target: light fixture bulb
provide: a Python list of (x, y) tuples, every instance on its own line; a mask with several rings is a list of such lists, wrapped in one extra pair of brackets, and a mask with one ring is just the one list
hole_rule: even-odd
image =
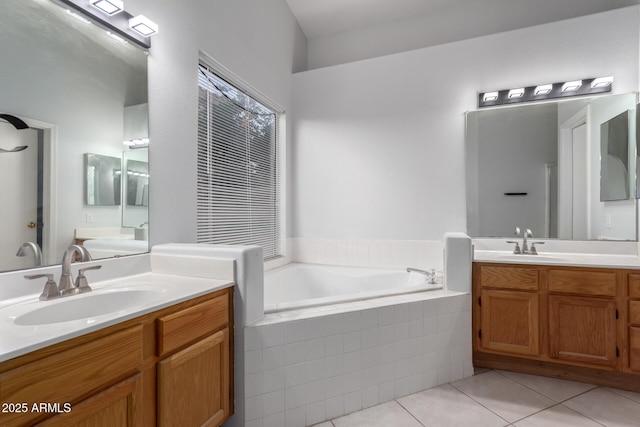
[(489, 102), (496, 101), (498, 98), (498, 92), (488, 92), (483, 95), (483, 102)]
[(110, 16), (112, 16), (123, 11), (124, 7), (123, 1), (119, 0), (90, 0), (90, 4), (95, 7), (102, 12)]
[(614, 78), (612, 76), (604, 77), (594, 79), (591, 84), (591, 88), (597, 88), (606, 87), (612, 84), (613, 80), (613, 79)]
[(520, 88), (516, 89), (511, 89), (508, 93), (508, 97), (509, 99), (522, 97), (524, 95), (525, 91), (525, 89), (523, 88)]
[(86, 24), (90, 24), (92, 22), (81, 15), (72, 11), (67, 9), (66, 11), (67, 13), (68, 14), (74, 18)]
[(106, 31), (107, 35), (112, 38), (122, 43), (128, 43), (125, 39), (109, 31)]
[(565, 82), (562, 87), (562, 92), (572, 91), (576, 90), (582, 86), (582, 80), (579, 80), (575, 81)]
[(146, 37), (150, 36), (158, 32), (158, 25), (143, 15), (139, 15), (134, 17), (129, 20), (129, 24), (130, 28), (142, 35)]
[(537, 86), (534, 90), (534, 95), (544, 95), (549, 94), (552, 90), (554, 85), (550, 84), (544, 84), (546, 85), (541, 85)]

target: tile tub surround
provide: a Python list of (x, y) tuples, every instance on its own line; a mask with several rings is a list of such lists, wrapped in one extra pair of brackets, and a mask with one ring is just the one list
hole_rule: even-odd
[(422, 269), (430, 269), (443, 270), (443, 252), (444, 246), (443, 241), (358, 239), (353, 238), (335, 239), (303, 238), (291, 238), (293, 262), (320, 264), (391, 269), (403, 269), (407, 267), (414, 267)]
[(293, 320), (273, 317), (258, 326), (245, 327), (245, 422), (247, 427), (266, 426), (302, 427), (315, 424), (472, 375), (471, 324), (471, 302), (469, 293), (448, 292), (435, 297), (427, 293), (413, 294), (413, 300), (401, 295), (394, 304), (392, 297), (385, 299), (385, 306), (356, 309), (352, 307), (341, 313), (329, 314), (312, 311), (306, 315), (300, 312)]

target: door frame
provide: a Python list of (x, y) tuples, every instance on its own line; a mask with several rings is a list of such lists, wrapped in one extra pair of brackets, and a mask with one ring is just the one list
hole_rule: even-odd
[(58, 130), (56, 125), (38, 120), (29, 118), (21, 117), (29, 127), (42, 132), (43, 150), (42, 166), (43, 180), (42, 215), (43, 225), (43, 247), (41, 248), (43, 253), (43, 265), (51, 265), (59, 262), (56, 252), (56, 245), (58, 233), (57, 220), (57, 208), (58, 202), (56, 197), (58, 185), (57, 175)]
[[(558, 239), (573, 239), (572, 225), (573, 205), (573, 180), (572, 176), (573, 170), (572, 160), (573, 154), (573, 129), (584, 124), (586, 125), (587, 154), (587, 176), (590, 176), (590, 166), (591, 154), (589, 149), (591, 129), (590, 118), (591, 117), (590, 106), (588, 105), (559, 126), (558, 145), (558, 219)], [(591, 182), (587, 179), (587, 205), (591, 206)], [(587, 224), (591, 224), (591, 212), (587, 209)], [(587, 235), (590, 237), (590, 227)]]

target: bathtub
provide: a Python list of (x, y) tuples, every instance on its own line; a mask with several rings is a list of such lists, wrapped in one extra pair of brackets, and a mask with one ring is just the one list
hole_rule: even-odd
[(293, 263), (264, 273), (264, 303), (265, 313), (269, 313), (311, 307), (362, 300), (414, 292), (442, 289), (442, 284), (428, 284), (426, 276), (419, 273), (408, 273), (403, 271), (391, 270)]

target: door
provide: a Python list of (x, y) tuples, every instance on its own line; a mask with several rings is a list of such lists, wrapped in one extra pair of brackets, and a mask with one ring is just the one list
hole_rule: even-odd
[(616, 364), (616, 309), (614, 300), (599, 298), (592, 298), (549, 295), (549, 346), (551, 358), (607, 366), (612, 366)]
[(588, 240), (588, 198), (587, 151), (587, 128), (586, 123), (572, 129), (572, 192), (573, 196), (572, 211), (572, 233), (573, 239), (584, 240)]
[(230, 399), (229, 328), (218, 332), (163, 360), (158, 363), (158, 411), (157, 420), (159, 426), (174, 427), (219, 426), (230, 414)]
[(484, 290), (481, 293), (481, 345), (484, 349), (502, 352), (531, 355), (539, 355), (539, 322), (538, 293), (511, 291)]
[(37, 425), (39, 427), (117, 427), (134, 427), (143, 425), (142, 390), (142, 376), (138, 374), (112, 386), (102, 392), (88, 398), (77, 404), (70, 406), (71, 411), (65, 412), (65, 407), (61, 406), (61, 413)]
[(0, 119), (0, 148), (7, 150), (22, 146), (27, 146), (25, 150), (13, 152), (0, 152), (0, 200), (2, 200), (2, 209), (0, 209), (0, 223), (7, 225), (3, 229), (3, 243), (0, 247), (0, 271), (34, 267), (34, 256), (30, 250), (25, 257), (17, 257), (16, 253), (23, 242), (37, 242), (38, 238), (38, 140), (38, 132), (33, 129), (25, 129), (19, 130), (9, 123)]

